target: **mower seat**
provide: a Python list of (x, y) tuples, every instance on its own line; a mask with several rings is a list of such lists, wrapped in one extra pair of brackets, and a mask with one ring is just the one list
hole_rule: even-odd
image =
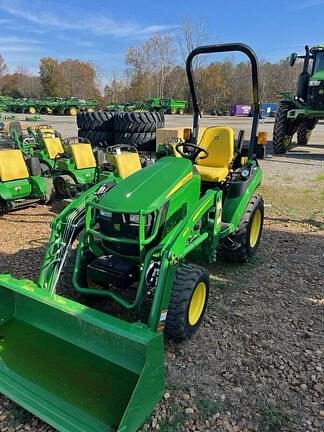
[(70, 144), (71, 153), (77, 168), (78, 169), (96, 168), (97, 165), (96, 162), (91, 145), (92, 144), (83, 143), (79, 143), (77, 144)]
[[(210, 127), (205, 130), (199, 143), (199, 146), (207, 150), (209, 154), (207, 158), (203, 159), (197, 159), (195, 165), (195, 166), (201, 177), (202, 181), (211, 182), (221, 182), (225, 180), (229, 173), (231, 163), (234, 157), (234, 130), (229, 127)], [(203, 155), (201, 152), (199, 156)]]
[(29, 178), (29, 173), (21, 150), (15, 149), (9, 149), (4, 150), (0, 150), (0, 181), (4, 181), (3, 182), (16, 180)]
[[(53, 137), (52, 134), (47, 134), (43, 136), (43, 141), (47, 151), (50, 159), (54, 159), (59, 155), (64, 153), (64, 149), (62, 145), (61, 140), (57, 137)], [(48, 135), (50, 136), (45, 136)]]
[(140, 160), (138, 153), (132, 152), (123, 152), (121, 153), (112, 155), (117, 174), (123, 179), (138, 171), (142, 168)]

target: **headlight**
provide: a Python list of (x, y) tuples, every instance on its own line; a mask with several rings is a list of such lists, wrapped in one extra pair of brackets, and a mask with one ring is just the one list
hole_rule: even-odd
[(243, 168), (241, 171), (241, 175), (244, 179), (245, 178), (249, 177), (250, 173), (250, 169), (248, 168)]
[(103, 211), (105, 210), (100, 210), (99, 212), (100, 216), (102, 216), (110, 219), (112, 218), (112, 214), (111, 212)]
[(316, 80), (312, 80), (310, 81), (309, 82), (309, 86), (319, 86), (321, 82), (322, 81)]

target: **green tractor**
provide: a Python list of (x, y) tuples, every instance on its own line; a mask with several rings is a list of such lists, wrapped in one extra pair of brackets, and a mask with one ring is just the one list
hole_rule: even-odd
[(276, 154), (284, 154), (291, 144), (293, 136), (297, 131), (297, 144), (302, 146), (307, 145), (312, 132), (319, 120), (324, 118), (324, 45), (319, 45), (310, 49), (306, 44), (305, 49), (305, 55), (299, 57), (296, 53), (292, 53), (290, 57), (290, 66), (293, 66), (298, 58), (304, 59), (303, 68), (298, 80), (297, 86), (296, 97), (288, 93), (283, 93), (277, 109), (273, 132), (273, 152)]
[(4, 214), (10, 211), (24, 208), (39, 202), (46, 204), (50, 204), (54, 199), (54, 189), (52, 180), (40, 176), (40, 167), (38, 159), (30, 157), (25, 161), (24, 156), (21, 150), (13, 148), (0, 148), (0, 215)]
[[(262, 181), (262, 173), (255, 156), (259, 115), (258, 68), (255, 53), (245, 44), (225, 44), (199, 47), (193, 50), (187, 60), (186, 68), (193, 102), (193, 127), (190, 141), (174, 143), (177, 156), (163, 156), (154, 164), (138, 170), (136, 153), (115, 151), (112, 156), (128, 169), (133, 166), (133, 172), (124, 179), (112, 177), (97, 184), (72, 201), (52, 223), (52, 231), (38, 281), (18, 280), (7, 274), (0, 277), (0, 391), (60, 431), (69, 432), (135, 432), (149, 416), (164, 392), (164, 333), (178, 341), (189, 338), (198, 330), (206, 312), (211, 280), (205, 264), (214, 262), (217, 255), (235, 262), (245, 262), (255, 255), (262, 232), (264, 209), (262, 197), (255, 192)], [(249, 148), (242, 148), (242, 139), (235, 144), (233, 129), (225, 127), (206, 128), (198, 147), (199, 109), (192, 72), (192, 61), (197, 55), (223, 52), (241, 51), (251, 60), (254, 110)]]
[(115, 171), (113, 167), (107, 166), (102, 150), (97, 150), (94, 152), (89, 141), (81, 138), (73, 137), (62, 140), (58, 132), (53, 130), (52, 126), (44, 124), (38, 125), (35, 129), (28, 128), (28, 134), (24, 134), (19, 122), (11, 122), (9, 125), (10, 136), (18, 143), (19, 147), (27, 157), (31, 156), (40, 160), (41, 175), (52, 178), (57, 196), (61, 198), (72, 198), (77, 194), (87, 189), (94, 184), (112, 175), (111, 171)]

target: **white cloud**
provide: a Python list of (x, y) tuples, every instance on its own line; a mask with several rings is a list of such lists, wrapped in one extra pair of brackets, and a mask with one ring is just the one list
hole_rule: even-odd
[[(156, 24), (144, 27), (136, 22), (130, 21), (118, 22), (106, 15), (87, 15), (86, 19), (74, 17), (68, 20), (54, 14), (47, 10), (43, 12), (40, 10), (36, 12), (32, 12), (30, 2), (28, 8), (22, 5), (18, 2), (4, 0), (0, 0), (0, 8), (9, 14), (21, 19), (37, 25), (64, 30), (78, 30), (92, 33), (96, 35), (108, 35), (121, 38), (128, 37), (134, 37), (144, 35), (148, 35), (159, 31), (163, 32), (175, 28), (179, 26), (168, 24), (164, 24), (160, 25)], [(67, 11), (61, 15), (68, 16)], [(39, 2), (39, 5), (44, 4)]]
[(317, 6), (324, 5), (324, 0), (304, 0), (300, 3), (299, 3), (292, 5), (291, 10), (295, 11), (302, 10), (315, 7)]

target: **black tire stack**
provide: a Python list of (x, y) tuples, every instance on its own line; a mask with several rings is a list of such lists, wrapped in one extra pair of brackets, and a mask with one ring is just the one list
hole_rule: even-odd
[(77, 124), (79, 129), (78, 134), (79, 137), (88, 139), (94, 147), (107, 147), (116, 144), (126, 144), (135, 146), (138, 150), (145, 151), (154, 151), (156, 146), (156, 129), (164, 126), (164, 114), (159, 112), (124, 112), (99, 111), (95, 112), (82, 112), (77, 115)]
[(79, 138), (85, 138), (89, 140), (94, 147), (105, 147), (110, 146), (114, 144), (114, 138), (113, 121), (114, 113), (109, 111), (98, 111), (94, 112), (82, 112), (78, 113), (77, 118), (78, 134)]
[(116, 113), (114, 117), (115, 144), (126, 144), (135, 146), (138, 150), (147, 151), (154, 151), (156, 146), (156, 129), (164, 126), (164, 114), (160, 112), (128, 112), (124, 113)]

